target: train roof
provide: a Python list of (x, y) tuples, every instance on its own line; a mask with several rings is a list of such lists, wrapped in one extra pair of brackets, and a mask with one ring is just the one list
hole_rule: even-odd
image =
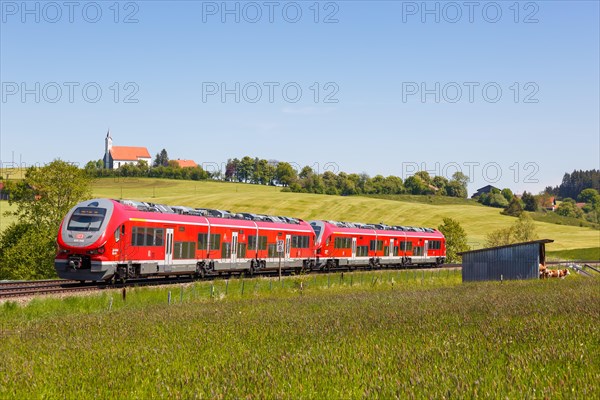
[(405, 226), (392, 226), (381, 223), (376, 224), (374, 223), (367, 223), (349, 222), (326, 220), (325, 223), (332, 225), (338, 228), (356, 229), (375, 230), (394, 231), (411, 232), (434, 233), (438, 232), (436, 229), (423, 227)]
[(172, 206), (161, 204), (131, 200), (112, 200), (137, 211), (188, 216), (200, 216), (208, 218), (230, 219), (240, 221), (246, 221), (263, 222), (276, 224), (299, 225), (305, 223), (302, 219), (284, 216), (278, 216), (243, 212), (237, 213), (226, 210), (213, 209), (207, 208), (193, 208), (185, 206)]

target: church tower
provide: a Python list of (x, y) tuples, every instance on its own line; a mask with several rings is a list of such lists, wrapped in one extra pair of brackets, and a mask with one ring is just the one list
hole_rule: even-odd
[(110, 161), (110, 152), (112, 148), (112, 138), (110, 134), (110, 130), (108, 130), (105, 140), (105, 147), (104, 164), (104, 168), (107, 169), (111, 169), (112, 167)]

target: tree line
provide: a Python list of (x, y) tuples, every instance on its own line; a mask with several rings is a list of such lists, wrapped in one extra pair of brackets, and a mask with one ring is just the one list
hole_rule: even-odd
[(583, 190), (588, 189), (595, 189), (596, 191), (600, 191), (600, 170), (594, 169), (590, 170), (574, 170), (571, 174), (565, 173), (562, 182), (559, 186), (553, 187), (549, 186), (545, 188), (545, 193), (559, 197), (561, 199), (567, 198), (576, 199)]
[(225, 169), (224, 180), (268, 185), (279, 184), (293, 192), (338, 195), (385, 194), (405, 194), (428, 195), (433, 194), (456, 197), (467, 198), (468, 177), (460, 172), (455, 173), (451, 180), (438, 176), (431, 177), (427, 171), (421, 171), (403, 181), (400, 177), (378, 175), (371, 177), (365, 173), (360, 174), (328, 171), (321, 173), (316, 172), (309, 166), (303, 167), (299, 172), (286, 162), (270, 162), (266, 160), (246, 156), (241, 159), (229, 159)]
[(157, 154), (151, 167), (144, 160), (134, 164), (126, 164), (115, 170), (105, 169), (102, 160), (88, 162), (84, 169), (89, 177), (108, 177), (112, 176), (129, 177), (143, 177), (198, 180), (218, 180), (265, 185), (282, 186), (285, 191), (334, 195), (410, 194), (417, 195), (437, 195), (462, 198), (468, 197), (467, 186), (469, 177), (458, 171), (450, 179), (440, 176), (431, 176), (425, 171), (420, 171), (404, 180), (400, 177), (391, 175), (386, 177), (379, 175), (372, 177), (365, 173), (351, 173), (327, 171), (320, 173), (307, 166), (298, 171), (290, 163), (249, 157), (228, 159), (224, 171), (208, 172), (199, 166), (185, 168), (181, 168), (177, 162), (169, 159), (167, 151), (164, 149)]

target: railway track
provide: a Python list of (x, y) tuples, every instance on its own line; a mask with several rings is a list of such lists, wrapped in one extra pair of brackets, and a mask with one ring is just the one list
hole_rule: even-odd
[(0, 282), (0, 299), (16, 297), (22, 297), (45, 294), (58, 293), (78, 292), (83, 291), (96, 290), (99, 286), (99, 284), (82, 284), (76, 281), (62, 280), (42, 280), (38, 281)]

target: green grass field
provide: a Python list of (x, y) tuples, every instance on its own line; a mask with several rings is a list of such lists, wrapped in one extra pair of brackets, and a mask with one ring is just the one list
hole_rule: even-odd
[(16, 222), (17, 218), (11, 215), (6, 215), (4, 214), (8, 211), (13, 211), (17, 208), (8, 204), (8, 201), (0, 201), (0, 232), (12, 223)]
[[(515, 218), (501, 215), (500, 210), (480, 205), (472, 201), (452, 199), (444, 201), (434, 198), (406, 196), (392, 200), (358, 196), (332, 196), (281, 192), (281, 188), (257, 185), (233, 183), (183, 181), (140, 178), (107, 178), (97, 180), (94, 185), (94, 197), (126, 198), (175, 205), (180, 205), (293, 216), (305, 219), (326, 219), (437, 227), (444, 217), (451, 217), (458, 220), (467, 232), (471, 247), (482, 248), (487, 233), (497, 229), (507, 227), (514, 223)], [(551, 223), (535, 222), (540, 238), (555, 239), (554, 243), (546, 245), (551, 256), (553, 251), (596, 248), (600, 248), (600, 231), (584, 227), (556, 225)]]
[[(10, 302), (0, 306), (0, 398), (244, 398), (248, 399), (455, 398), (599, 398), (600, 350), (600, 292), (597, 280), (571, 276), (566, 279), (461, 284), (459, 273), (440, 270), (434, 272), (398, 271), (291, 277), (283, 279), (283, 286), (275, 279), (262, 279), (204, 282), (182, 287), (131, 289), (124, 303), (118, 290), (98, 295), (60, 299), (37, 299), (23, 306)], [(172, 303), (167, 305), (168, 291), (172, 292)]]

